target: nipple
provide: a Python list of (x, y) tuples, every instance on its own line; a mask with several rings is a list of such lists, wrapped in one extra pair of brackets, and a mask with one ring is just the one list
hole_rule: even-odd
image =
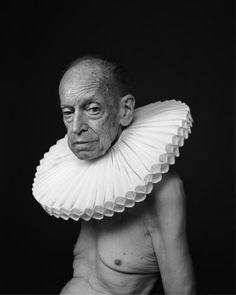
[(115, 259), (114, 263), (117, 265), (121, 265), (121, 260), (119, 259)]

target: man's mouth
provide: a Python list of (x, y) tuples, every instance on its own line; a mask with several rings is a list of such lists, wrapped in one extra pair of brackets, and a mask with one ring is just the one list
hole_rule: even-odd
[(97, 141), (95, 140), (91, 140), (89, 141), (77, 141), (73, 142), (73, 145), (82, 144), (89, 144)]

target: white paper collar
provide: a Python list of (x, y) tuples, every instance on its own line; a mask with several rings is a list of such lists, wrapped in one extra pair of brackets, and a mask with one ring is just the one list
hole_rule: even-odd
[(122, 132), (118, 140), (103, 157), (93, 161), (79, 160), (68, 147), (67, 136), (57, 141), (44, 156), (37, 168), (32, 189), (35, 198), (49, 214), (67, 220), (68, 218), (89, 220), (92, 218), (101, 219), (105, 216), (113, 216), (114, 212), (123, 212), (126, 207), (133, 207), (135, 203), (143, 201), (152, 190), (153, 184), (161, 181), (163, 173), (168, 172), (169, 165), (175, 163), (175, 157), (179, 157), (179, 147), (183, 146), (184, 140), (188, 138), (193, 123), (189, 108), (186, 104), (175, 100), (169, 100), (150, 104), (136, 109), (132, 124)]

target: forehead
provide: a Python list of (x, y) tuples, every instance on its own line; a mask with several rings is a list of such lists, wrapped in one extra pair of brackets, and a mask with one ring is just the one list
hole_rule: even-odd
[(74, 67), (68, 70), (63, 77), (60, 83), (59, 90), (59, 94), (62, 101), (67, 100), (72, 100), (76, 99), (79, 100), (83, 98), (90, 98), (91, 96), (98, 95), (105, 97), (108, 92), (108, 84), (105, 76), (101, 68), (94, 66), (82, 66), (78, 67)]

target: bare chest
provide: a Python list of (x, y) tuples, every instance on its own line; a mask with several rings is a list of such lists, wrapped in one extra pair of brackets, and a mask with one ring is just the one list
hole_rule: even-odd
[[(145, 210), (143, 203), (132, 208), (121, 214), (118, 213), (111, 218), (105, 218), (100, 221), (91, 223), (89, 227), (86, 222), (85, 226), (91, 228), (88, 232), (91, 240), (91, 234), (94, 236), (93, 243), (95, 245), (94, 249), (96, 252), (96, 257), (106, 266), (114, 270), (123, 272), (134, 273), (152, 273), (158, 271), (157, 261), (151, 238), (145, 225)], [(83, 240), (85, 241), (86, 230), (84, 230), (84, 236)]]
[(98, 237), (97, 244), (97, 252), (101, 260), (104, 264), (112, 269), (124, 272), (139, 273), (148, 273), (157, 271), (157, 264), (156, 259), (153, 248), (151, 239), (149, 235), (146, 231), (142, 223), (133, 224), (127, 224), (124, 228), (121, 226), (116, 228), (112, 231), (102, 231)]

